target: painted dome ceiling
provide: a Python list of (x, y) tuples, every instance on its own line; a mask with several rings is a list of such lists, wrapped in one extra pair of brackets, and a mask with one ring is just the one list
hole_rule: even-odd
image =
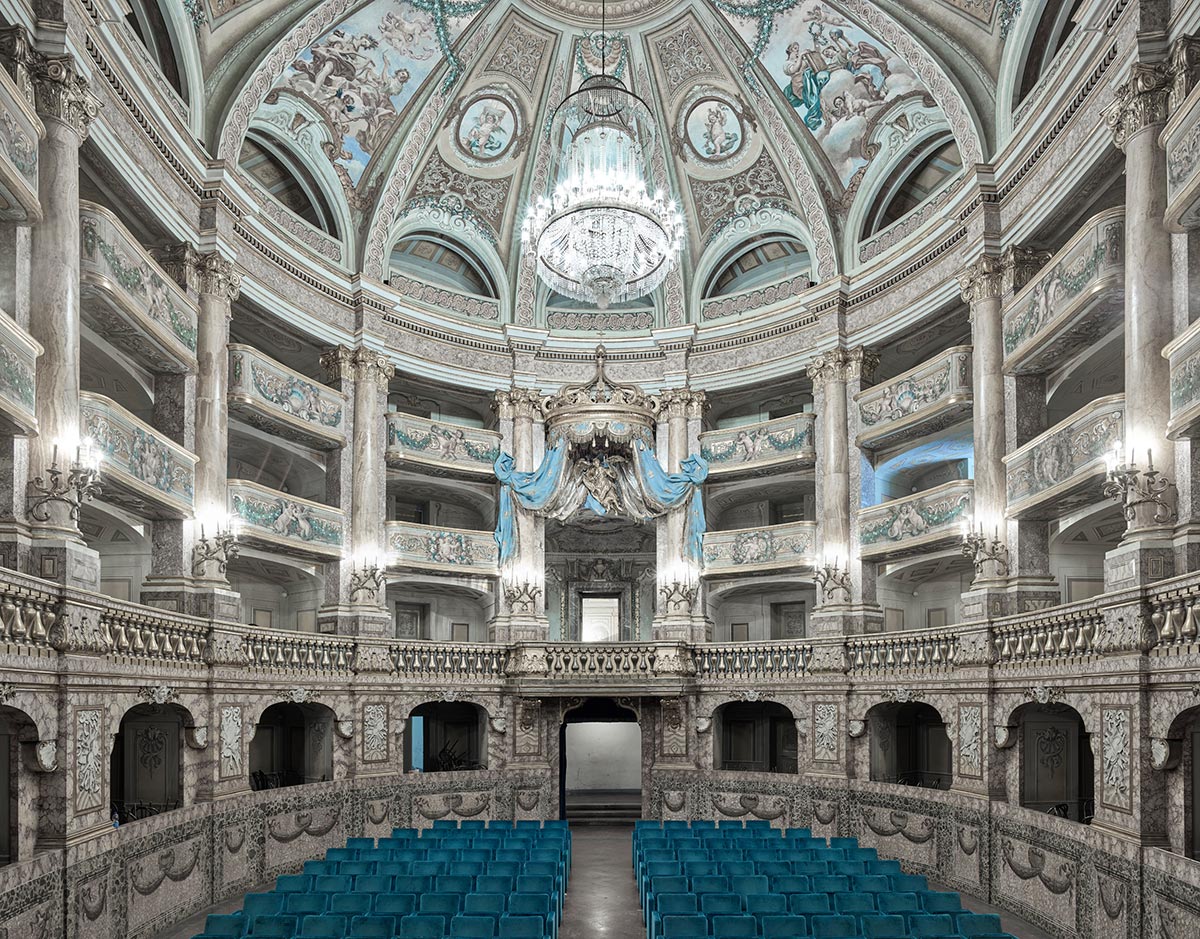
[[(685, 211), (689, 246), (658, 302), (735, 304), (739, 278), (788, 290), (846, 271), (854, 245), (897, 214), (885, 204), (904, 179), (919, 178), (921, 197), (961, 177), (961, 167), (985, 159), (1003, 40), (1016, 0), (924, 0), (918, 5), (851, 0), (612, 0), (607, 7), (607, 37), (599, 28), (600, 5), (589, 0), (326, 0), (302, 10), (279, 0), (209, 0), (214, 6), (200, 47), (212, 66), (206, 81), (208, 115), (219, 157), (241, 162), (250, 186), (295, 208), (274, 185), (287, 176), (317, 208), (301, 215), (341, 243), (344, 266), (392, 284), (415, 264), (455, 266), (444, 245), (459, 242), (485, 271), (457, 283), (445, 268), (416, 281), (470, 293), (489, 283), (496, 310), (511, 304), (515, 322), (529, 321), (534, 303), (544, 304), (518, 241), (526, 205), (552, 184), (555, 146), (547, 134), (553, 106), (603, 65), (649, 103), (658, 122), (658, 145), (648, 159), (650, 176), (675, 194)], [(772, 262), (786, 285), (756, 269)]]

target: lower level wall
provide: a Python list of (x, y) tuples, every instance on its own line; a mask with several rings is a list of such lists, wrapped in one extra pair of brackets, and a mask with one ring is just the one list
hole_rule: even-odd
[(44, 851), (28, 861), (0, 868), (0, 936), (4, 939), (145, 939), (209, 906), (240, 895), (278, 875), (298, 871), (304, 862), (355, 836), (384, 837), (395, 827), (427, 827), (440, 818), (537, 819), (559, 815), (549, 771), (485, 771), (363, 778), (256, 792), (213, 803), (201, 804), (132, 823), (64, 851)]

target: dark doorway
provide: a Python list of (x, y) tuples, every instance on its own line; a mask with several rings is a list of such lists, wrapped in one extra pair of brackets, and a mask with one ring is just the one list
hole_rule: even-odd
[(642, 788), (641, 730), (636, 712), (608, 698), (589, 698), (565, 713), (559, 732), (559, 799), (560, 817), (578, 824), (628, 824), (641, 816)]

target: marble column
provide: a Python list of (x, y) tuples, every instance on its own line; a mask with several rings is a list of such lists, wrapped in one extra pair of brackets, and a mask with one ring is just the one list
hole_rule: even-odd
[[(1106, 589), (1115, 590), (1168, 577), (1174, 573), (1173, 527), (1177, 517), (1174, 447), (1165, 437), (1170, 411), (1169, 364), (1160, 353), (1173, 336), (1171, 281), (1171, 239), (1163, 223), (1167, 197), (1166, 154), (1159, 144), (1159, 136), (1167, 117), (1174, 76), (1169, 66), (1134, 63), (1129, 80), (1119, 88), (1105, 117), (1117, 146), (1125, 152), (1125, 313), (1124, 317), (1125, 403), (1125, 455), (1141, 472), (1135, 489), (1123, 498), (1127, 527), (1123, 542), (1106, 557), (1105, 572)], [(1150, 454), (1158, 475), (1153, 485), (1147, 485)]]

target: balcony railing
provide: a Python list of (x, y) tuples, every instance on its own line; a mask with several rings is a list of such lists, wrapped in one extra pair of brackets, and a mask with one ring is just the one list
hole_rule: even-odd
[(811, 643), (788, 641), (779, 641), (698, 645), (694, 652), (697, 679), (720, 682), (724, 680), (735, 681), (786, 680), (800, 677), (805, 674), (812, 655)]
[(794, 302), (796, 297), (806, 291), (811, 285), (809, 272), (805, 272), (790, 278), (727, 295), (704, 299), (701, 304), (701, 318), (706, 321), (742, 314), (766, 312)]
[(1171, 415), (1167, 425), (1168, 437), (1174, 439), (1200, 436), (1200, 320), (1198, 320), (1167, 346), (1162, 353), (1170, 362), (1170, 393)]
[(103, 455), (102, 488), (104, 501), (125, 505), (136, 513), (148, 517), (185, 517), (192, 514), (197, 457), (104, 396), (83, 391), (80, 395), (80, 421), (83, 434), (90, 438)]
[(348, 674), (354, 661), (355, 644), (352, 638), (279, 630), (269, 630), (256, 627), (244, 633), (243, 648), (250, 670), (273, 672), (277, 671), (300, 672), (317, 675), (339, 676)]
[(972, 381), (972, 346), (956, 346), (884, 383), (859, 392), (855, 397), (858, 407), (861, 431), (857, 437), (858, 446), (876, 449), (934, 433), (969, 416), (973, 404)]
[(509, 651), (506, 647), (488, 644), (434, 642), (430, 641), (387, 642), (386, 653), (393, 672), (407, 680), (418, 681), (444, 681), (448, 678), (468, 679), (480, 681), (499, 681), (505, 677)]
[(1105, 457), (1124, 436), (1124, 395), (1118, 394), (1097, 399), (1004, 458), (1006, 466), (1008, 515), (1012, 517), (1052, 517), (1099, 500), (1101, 496), (1099, 486), (1106, 473)]
[(392, 412), (387, 415), (387, 443), (386, 458), (391, 465), (398, 466), (413, 463), (428, 467), (435, 473), (458, 474), (473, 476), (489, 476), (493, 474), (493, 465), (500, 452), (501, 442), (500, 435), (492, 431), (447, 422), (435, 421), (407, 414)]
[(895, 559), (945, 546), (960, 540), (964, 527), (970, 524), (973, 517), (974, 494), (972, 480), (956, 480), (907, 497), (860, 509), (858, 515), (860, 552), (862, 557), (876, 560)]
[(315, 382), (248, 346), (232, 343), (229, 347), (229, 409), (251, 425), (275, 435), (322, 449), (330, 449), (346, 445), (345, 396), (339, 392)]
[(82, 316), (97, 333), (155, 372), (187, 372), (196, 368), (197, 311), (183, 289), (174, 283), (109, 210), (85, 201), (81, 204), (81, 272)]
[(41, 217), (38, 189), (38, 147), (45, 130), (34, 109), (8, 74), (0, 69), (0, 200), (4, 205), (3, 212), (5, 220), (37, 222)]
[(739, 573), (786, 568), (792, 569), (811, 564), (815, 556), (816, 521), (801, 521), (750, 529), (708, 532), (704, 536), (704, 573), (709, 574), (735, 571)]
[(498, 551), (492, 531), (465, 530), (395, 521), (387, 523), (387, 543), (392, 556), (392, 563), (397, 567), (491, 575), (497, 573)]
[(873, 636), (847, 638), (847, 664), (851, 672), (869, 674), (878, 672), (947, 670), (953, 665), (956, 639), (955, 631), (943, 628), (886, 633)]
[(1090, 654), (1094, 651), (1097, 639), (1104, 627), (1104, 616), (1093, 598), (1072, 604), (1052, 608), (1035, 614), (1010, 617), (994, 622), (992, 630), (992, 644), (997, 664), (1028, 664)]
[(1177, 231), (1200, 227), (1200, 85), (1196, 86), (1178, 108), (1164, 129), (1161, 138), (1167, 154), (1167, 176), (1168, 200), (1165, 218), (1168, 227)]
[(0, 428), (6, 433), (22, 435), (36, 432), (35, 396), (36, 360), (43, 350), (41, 346), (8, 316), (0, 312)]
[(705, 432), (700, 435), (701, 456), (710, 464), (710, 475), (732, 475), (793, 468), (799, 465), (811, 464), (815, 461), (814, 418), (813, 413), (799, 413), (786, 417)]
[(500, 305), (498, 300), (479, 296), (428, 283), (410, 275), (393, 273), (390, 278), (389, 283), (393, 290), (398, 291), (406, 303), (440, 313), (495, 322), (500, 319)]
[(1100, 337), (1119, 321), (1123, 307), (1124, 269), (1124, 208), (1113, 208), (1093, 217), (1006, 306), (1003, 317), (1004, 367), (1009, 374), (1031, 374), (1044, 373)]
[(247, 480), (233, 479), (228, 482), (228, 510), (241, 521), (244, 540), (279, 548), (290, 553), (321, 558), (340, 557), (343, 552), (345, 522), (343, 512), (339, 509), (283, 493)]

